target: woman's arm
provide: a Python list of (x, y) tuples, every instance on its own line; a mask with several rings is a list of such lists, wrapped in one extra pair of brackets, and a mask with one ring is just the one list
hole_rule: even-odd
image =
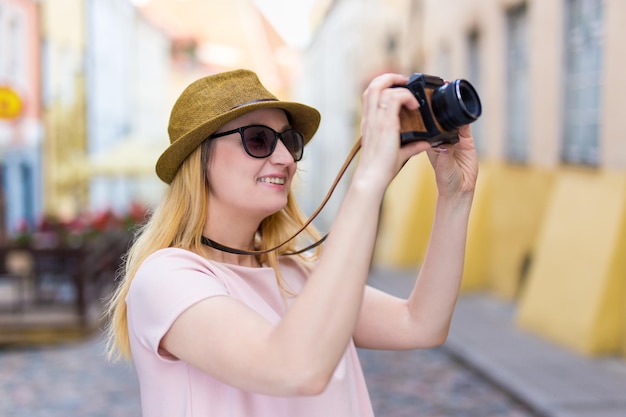
[(429, 152), (429, 157), (434, 168), (439, 192), (429, 247), (415, 285), (407, 300), (400, 299), (371, 288), (367, 289), (359, 322), (355, 334), (355, 342), (361, 347), (381, 349), (408, 349), (437, 346), (445, 342), (457, 297), (463, 272), (467, 227), (478, 170), (477, 158), (469, 126), (464, 126), (460, 132), (460, 140), (458, 144)]
[(169, 352), (228, 384), (247, 390), (274, 395), (296, 395), (317, 394), (324, 390), (353, 335), (360, 313), (376, 235), (380, 207), (385, 189), (408, 158), (429, 148), (425, 142), (418, 142), (399, 148), (399, 111), (402, 106), (417, 109), (417, 101), (407, 89), (390, 87), (408, 82), (405, 76), (387, 74), (374, 79), (363, 96), (362, 148), (359, 162), (331, 229), (319, 262), (302, 291), (279, 323), (273, 326), (241, 303), (225, 297), (215, 297), (192, 306), (176, 320), (160, 345)]

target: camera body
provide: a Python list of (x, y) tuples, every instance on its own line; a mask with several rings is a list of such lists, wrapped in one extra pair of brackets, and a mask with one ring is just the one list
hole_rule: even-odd
[(476, 121), (483, 111), (478, 94), (474, 88), (468, 81), (460, 79), (447, 83), (437, 76), (414, 73), (407, 84), (402, 86), (396, 86), (409, 89), (419, 102), (419, 108), (415, 110), (410, 110), (404, 107), (400, 111), (401, 135), (400, 139), (402, 144), (423, 140), (427, 141), (434, 147), (444, 144), (453, 144), (459, 141), (458, 130), (461, 126)]

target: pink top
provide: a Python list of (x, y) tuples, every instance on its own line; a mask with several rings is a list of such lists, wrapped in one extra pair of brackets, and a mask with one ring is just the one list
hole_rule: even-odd
[[(225, 384), (159, 349), (160, 341), (176, 318), (184, 311), (195, 303), (213, 296), (226, 295), (243, 302), (272, 323), (278, 323), (285, 312), (284, 302), (281, 296), (273, 269), (268, 267), (252, 268), (209, 261), (189, 251), (169, 247), (152, 254), (141, 266), (133, 280), (127, 297), (129, 333), (133, 359), (140, 383), (143, 417), (345, 417), (374, 417), (371, 404), (355, 347), (351, 341), (331, 380), (323, 394), (306, 397), (283, 397), (263, 395), (244, 391)], [(299, 294), (309, 273), (296, 260), (286, 257), (281, 260), (281, 272), (289, 290)]]

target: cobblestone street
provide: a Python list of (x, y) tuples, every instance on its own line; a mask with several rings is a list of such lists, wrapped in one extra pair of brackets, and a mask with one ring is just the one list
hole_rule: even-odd
[[(102, 339), (97, 338), (83, 342), (42, 348), (22, 350), (0, 349), (0, 417), (129, 417), (140, 416), (139, 393), (134, 370), (129, 365), (110, 365), (104, 357)], [(535, 417), (519, 404), (471, 370), (454, 361), (443, 348), (430, 350), (403, 352), (384, 352), (364, 351), (360, 353), (377, 417), (417, 417)]]
[(376, 416), (382, 417), (538, 417), (488, 381), (472, 370), (455, 361), (443, 348), (414, 351), (360, 351), (361, 358)]
[(102, 341), (98, 338), (84, 342), (22, 350), (0, 350), (0, 416), (5, 417), (129, 417), (140, 416), (139, 391), (134, 371), (129, 365), (112, 365), (107, 362)]

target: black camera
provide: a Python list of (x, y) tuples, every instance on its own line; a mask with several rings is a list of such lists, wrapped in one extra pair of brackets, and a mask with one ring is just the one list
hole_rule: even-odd
[(401, 144), (423, 140), (427, 141), (434, 147), (447, 143), (452, 144), (459, 141), (458, 130), (461, 126), (476, 121), (481, 114), (482, 108), (478, 94), (472, 85), (466, 80), (458, 79), (446, 84), (440, 77), (418, 73), (414, 73), (406, 85), (400, 86), (409, 89), (418, 100), (420, 107), (416, 110), (410, 110), (403, 107), (400, 114), (401, 130)]

